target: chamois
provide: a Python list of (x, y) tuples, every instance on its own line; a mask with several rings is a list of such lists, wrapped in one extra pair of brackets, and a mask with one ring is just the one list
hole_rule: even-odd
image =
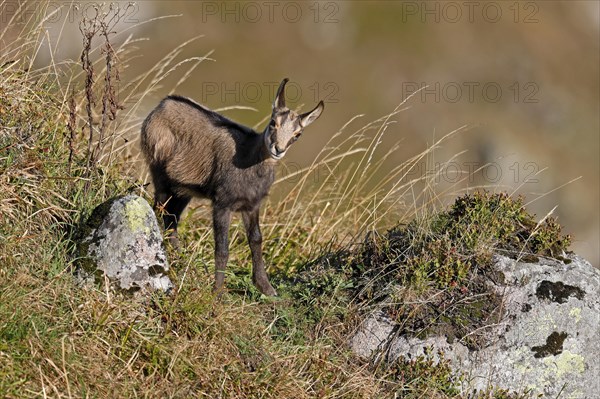
[(273, 105), (270, 121), (262, 133), (237, 123), (187, 98), (173, 95), (164, 98), (143, 122), (141, 133), (141, 147), (150, 169), (155, 191), (155, 207), (162, 210), (165, 229), (170, 230), (169, 241), (178, 248), (177, 227), (180, 216), (193, 196), (211, 199), (213, 211), (213, 228), (215, 244), (215, 292), (221, 293), (224, 282), (224, 273), (228, 259), (228, 233), (232, 212), (241, 212), (252, 257), (252, 281), (264, 295), (278, 295), (268, 280), (262, 254), (262, 236), (259, 223), (260, 204), (269, 191), (274, 180), (276, 163), (284, 156), (290, 145), (297, 140), (305, 128), (320, 116), (324, 108), (322, 100), (313, 110), (299, 115), (285, 106), (285, 92), (286, 78), (280, 84)]

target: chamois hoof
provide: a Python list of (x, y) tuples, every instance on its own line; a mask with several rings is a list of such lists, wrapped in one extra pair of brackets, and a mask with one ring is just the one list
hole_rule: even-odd
[(254, 281), (254, 284), (261, 293), (267, 296), (278, 296), (277, 292), (268, 281)]
[(267, 296), (274, 296), (272, 297), (278, 296), (278, 294), (276, 290), (272, 287), (270, 286), (267, 288), (262, 288), (258, 287), (261, 293)]
[(170, 246), (175, 250), (178, 252), (182, 251), (181, 250), (180, 243), (179, 237), (178, 239), (177, 233), (172, 233), (168, 238)]
[(213, 286), (213, 291), (212, 289), (213, 294), (217, 300), (221, 300), (222, 299), (225, 292), (226, 292), (226, 288), (223, 286), (219, 287), (215, 286)]

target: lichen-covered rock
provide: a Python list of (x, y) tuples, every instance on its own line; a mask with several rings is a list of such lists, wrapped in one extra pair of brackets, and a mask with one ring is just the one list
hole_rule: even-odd
[(135, 195), (129, 195), (112, 199), (100, 205), (93, 211), (82, 232), (78, 245), (79, 262), (77, 276), (80, 281), (88, 281), (105, 275), (118, 287), (125, 290), (146, 289), (168, 291), (173, 286), (166, 273), (169, 267), (163, 244), (162, 235), (152, 208), (143, 198)]
[(390, 336), (394, 329), (394, 324), (386, 315), (381, 312), (376, 312), (366, 319), (357, 333), (353, 337), (351, 343), (354, 353), (361, 357), (370, 357), (374, 354), (381, 354), (385, 352), (385, 345), (390, 344)]
[(503, 295), (505, 311), (503, 319), (489, 326), (487, 345), (479, 350), (471, 350), (460, 341), (449, 343), (445, 336), (431, 336), (423, 338), (396, 336), (393, 322), (376, 314), (368, 318), (351, 341), (351, 347), (358, 355), (366, 357), (382, 356), (382, 349), (387, 362), (400, 358), (412, 359), (425, 354), (425, 349), (430, 347), (433, 354), (443, 353), (444, 358), (449, 360), (454, 370), (465, 377), (461, 383), (463, 392), (482, 391), (491, 386), (518, 392), (530, 392), (534, 397), (584, 399), (598, 398), (600, 390), (600, 338), (600, 271), (581, 258), (573, 255), (565, 262), (543, 259), (536, 263), (523, 263), (505, 257), (497, 256), (495, 262), (496, 269), (504, 274), (504, 281), (495, 283), (491, 288)]

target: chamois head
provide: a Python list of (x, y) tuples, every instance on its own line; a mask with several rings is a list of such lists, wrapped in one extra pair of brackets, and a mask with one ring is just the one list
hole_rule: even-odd
[(317, 119), (321, 114), (324, 108), (324, 104), (321, 100), (318, 105), (312, 110), (306, 113), (298, 115), (297, 113), (287, 108), (285, 104), (285, 86), (289, 79), (285, 77), (279, 87), (274, 101), (272, 114), (270, 122), (264, 134), (265, 145), (272, 159), (279, 160), (284, 156), (287, 150), (300, 136), (305, 128)]

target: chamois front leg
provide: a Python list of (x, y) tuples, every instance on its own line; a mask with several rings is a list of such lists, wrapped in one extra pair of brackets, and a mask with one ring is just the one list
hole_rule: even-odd
[(242, 212), (243, 221), (245, 226), (248, 242), (251, 250), (253, 263), (252, 278), (254, 284), (260, 291), (262, 293), (269, 296), (276, 296), (277, 292), (272, 286), (269, 281), (265, 270), (262, 252), (262, 236), (259, 224), (259, 207), (251, 211), (246, 211)]
[(231, 218), (231, 213), (229, 209), (225, 209), (213, 208), (213, 226), (215, 245), (215, 279), (214, 290), (218, 295), (222, 292), (224, 283), (225, 271), (229, 255), (228, 248), (228, 234)]

